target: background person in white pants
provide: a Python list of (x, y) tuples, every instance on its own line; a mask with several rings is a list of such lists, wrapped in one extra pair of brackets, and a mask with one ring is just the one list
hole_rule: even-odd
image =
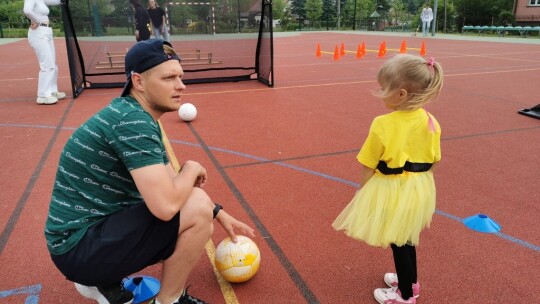
[(157, 0), (148, 0), (148, 8), (147, 10), (151, 20), (154, 37), (158, 39), (160, 38), (166, 41), (169, 41), (169, 35), (166, 20), (166, 14), (164, 10), (158, 6)]
[(41, 104), (55, 104), (58, 100), (66, 97), (65, 93), (58, 91), (57, 82), (58, 72), (58, 68), (56, 64), (56, 59), (55, 48), (53, 38), (53, 32), (48, 18), (49, 10), (48, 5), (59, 5), (61, 0), (24, 0), (24, 13), (31, 21), (31, 25), (28, 32), (28, 39), (29, 43), (34, 50), (38, 59), (40, 68), (38, 82), (38, 90), (36, 103)]
[(429, 5), (430, 4), (426, 4), (421, 13), (421, 19), (422, 23), (423, 35), (425, 38), (428, 34), (430, 29), (430, 24), (433, 19), (433, 12)]

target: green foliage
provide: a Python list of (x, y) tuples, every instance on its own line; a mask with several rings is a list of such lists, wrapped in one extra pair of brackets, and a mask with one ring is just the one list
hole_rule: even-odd
[(282, 19), (286, 12), (286, 4), (284, 0), (273, 0), (272, 3), (272, 9), (273, 19), (278, 20)]
[(319, 18), (322, 14), (322, 0), (306, 0), (305, 4), (305, 8), (306, 16), (310, 21), (314, 21), (319, 19)]
[(305, 4), (306, 0), (292, 0), (291, 7), (291, 13), (297, 15), (298, 19), (302, 20), (306, 19)]
[(391, 19), (390, 21), (394, 24), (401, 24), (406, 21), (410, 19), (407, 13), (406, 9), (406, 5), (403, 0), (394, 0), (391, 4), (391, 9), (390, 13)]
[[(454, 32), (458, 31), (457, 19), (456, 18), (457, 14), (456, 7), (453, 2), (447, 1), (446, 10), (446, 32)], [(438, 31), (445, 31), (445, 24), (444, 20), (445, 16), (445, 11), (444, 2), (438, 8), (437, 19)], [(418, 16), (418, 25), (420, 25), (420, 19)]]
[(24, 0), (16, 0), (14, 1), (4, 1), (0, 2), (0, 22), (5, 23), (26, 23), (26, 25), (30, 25), (28, 19), (23, 12)]
[(499, 24), (502, 25), (510, 25), (515, 21), (513, 13), (510, 11), (504, 10), (500, 12), (498, 16)]
[(273, 19), (279, 20), (280, 29), (284, 31), (295, 30), (293, 29), (294, 25), (294, 18), (293, 18), (289, 7), (286, 7), (283, 16), (279, 19), (275, 18)]
[(492, 24), (497, 25), (503, 21), (498, 19), (501, 11), (512, 11), (513, 7), (513, 1), (503, 0), (477, 0), (473, 1), (467, 0), (456, 0), (452, 1), (456, 8), (458, 23), (465, 25), (490, 25)]

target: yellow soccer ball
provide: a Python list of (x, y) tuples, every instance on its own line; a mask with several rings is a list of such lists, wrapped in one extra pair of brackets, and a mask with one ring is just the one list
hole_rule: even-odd
[(221, 242), (216, 249), (215, 256), (215, 266), (224, 279), (230, 282), (235, 283), (245, 282), (253, 277), (258, 271), (261, 259), (260, 252), (257, 245), (249, 238), (245, 236), (237, 236), (238, 240), (238, 243), (233, 243), (229, 237), (228, 237)]

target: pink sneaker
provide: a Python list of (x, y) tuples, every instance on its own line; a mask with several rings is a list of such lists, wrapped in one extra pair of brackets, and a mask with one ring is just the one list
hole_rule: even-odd
[[(386, 284), (390, 287), (397, 287), (398, 285), (398, 278), (396, 273), (386, 273), (384, 276), (384, 280)], [(418, 281), (417, 283), (413, 283), (413, 296), (414, 298), (418, 298), (419, 297), (420, 285)]]
[(395, 286), (390, 288), (379, 288), (374, 290), (374, 296), (378, 303), (383, 304), (416, 304), (416, 298), (412, 297), (406, 300), (403, 299), (399, 290)]

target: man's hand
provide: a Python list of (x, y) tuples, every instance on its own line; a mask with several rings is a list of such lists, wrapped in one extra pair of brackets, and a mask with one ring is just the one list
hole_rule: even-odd
[(206, 184), (207, 178), (207, 173), (205, 168), (197, 162), (189, 160), (181, 167), (181, 171), (184, 170), (194, 170), (194, 172), (196, 172), (197, 177), (194, 183), (194, 186), (197, 187), (202, 188)]
[(254, 230), (246, 224), (237, 220), (223, 210), (220, 210), (216, 217), (216, 219), (218, 222), (228, 234), (232, 241), (236, 243), (238, 240), (236, 236), (235, 229), (238, 230), (242, 234), (253, 238), (255, 237)]

